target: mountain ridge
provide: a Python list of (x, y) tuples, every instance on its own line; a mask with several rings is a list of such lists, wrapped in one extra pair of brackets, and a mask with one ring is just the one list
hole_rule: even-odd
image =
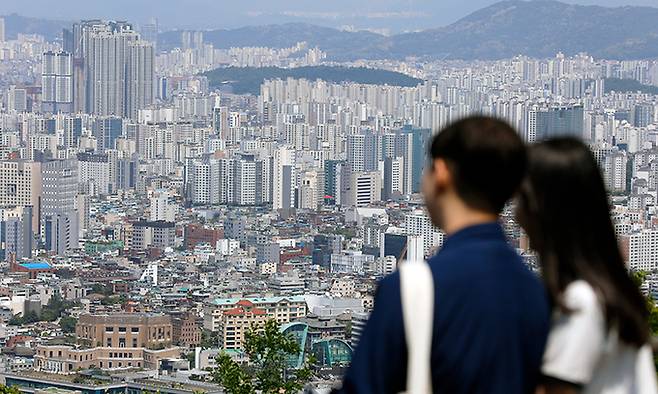
[[(571, 56), (585, 51), (594, 57), (624, 60), (658, 58), (658, 8), (643, 6), (606, 7), (595, 5), (574, 5), (552, 0), (504, 0), (469, 14), (446, 26), (388, 36), (368, 31), (350, 31), (299, 22), (258, 26), (247, 26), (235, 29), (217, 29), (204, 32), (205, 40), (218, 48), (253, 46), (281, 48), (293, 46), (300, 41), (305, 41), (312, 47), (316, 46), (328, 53), (329, 61), (351, 61), (361, 59), (403, 59), (407, 58), (430, 59), (495, 60), (521, 55), (543, 58), (553, 56), (559, 51)], [(5, 17), (8, 37), (13, 38), (18, 32), (42, 34), (50, 40), (61, 38), (61, 28), (71, 23), (65, 21), (43, 20), (13, 14)], [(180, 31), (169, 31), (159, 34), (160, 48), (164, 49), (180, 45)]]
[[(233, 46), (268, 46), (280, 48), (293, 45), (299, 41), (305, 41), (326, 51), (332, 60), (380, 59), (386, 58), (401, 59), (408, 57), (473, 60), (478, 59), (486, 60), (506, 58), (521, 54), (536, 57), (549, 57), (560, 51), (568, 55), (587, 52), (596, 57), (627, 59), (637, 59), (658, 57), (658, 8), (637, 6), (607, 7), (592, 5), (573, 5), (551, 0), (506, 0), (478, 10), (446, 26), (431, 29), (388, 36), (365, 31), (349, 32), (331, 28), (299, 23), (292, 23), (280, 25), (254, 26), (230, 30), (214, 30), (206, 33), (207, 40), (219, 48), (227, 48)], [(176, 41), (175, 32), (166, 32), (161, 37), (164, 42)]]

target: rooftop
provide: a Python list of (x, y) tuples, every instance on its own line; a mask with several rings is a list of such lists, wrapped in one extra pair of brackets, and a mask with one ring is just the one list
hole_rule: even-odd
[(44, 262), (29, 262), (27, 263), (20, 263), (19, 265), (25, 268), (30, 269), (49, 269), (53, 268), (48, 263)]
[(211, 302), (215, 305), (234, 305), (243, 300), (249, 301), (254, 304), (271, 303), (278, 303), (284, 300), (291, 302), (305, 302), (304, 296), (281, 296), (279, 297), (269, 297), (247, 298), (216, 298)]

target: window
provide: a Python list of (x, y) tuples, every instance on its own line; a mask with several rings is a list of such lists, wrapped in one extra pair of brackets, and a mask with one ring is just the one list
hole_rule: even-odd
[(140, 329), (139, 331), (139, 327), (131, 327), (131, 333), (139, 333)]
[(118, 330), (121, 333), (125, 333), (126, 331), (126, 327), (119, 327)]
[(105, 328), (105, 332), (109, 333), (114, 332), (114, 327), (106, 326)]

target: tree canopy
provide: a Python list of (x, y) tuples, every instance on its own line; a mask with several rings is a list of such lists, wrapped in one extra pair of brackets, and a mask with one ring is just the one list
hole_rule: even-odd
[(300, 347), (295, 339), (281, 332), (279, 324), (274, 320), (268, 320), (263, 327), (253, 327), (245, 334), (244, 350), (249, 360), (248, 365), (241, 365), (234, 361), (228, 353), (221, 353), (217, 359), (217, 367), (213, 372), (213, 380), (222, 385), (228, 394), (246, 394), (258, 391), (266, 394), (299, 392), (312, 376), (308, 361), (301, 369), (293, 369), (288, 367), (288, 360), (300, 352)]

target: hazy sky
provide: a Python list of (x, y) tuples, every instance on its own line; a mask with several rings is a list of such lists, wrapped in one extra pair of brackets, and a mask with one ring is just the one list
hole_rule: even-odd
[[(290, 22), (308, 22), (338, 27), (351, 25), (358, 28), (389, 29), (393, 31), (421, 29), (446, 25), (473, 11), (496, 2), (496, 0), (56, 0), (0, 0), (0, 14), (17, 13), (24, 15), (69, 20), (85, 18), (126, 19), (140, 24), (152, 17), (157, 17), (161, 26), (166, 29), (177, 28), (230, 28), (249, 25)], [(658, 0), (565, 0), (570, 3), (613, 6), (634, 5), (658, 6)]]

